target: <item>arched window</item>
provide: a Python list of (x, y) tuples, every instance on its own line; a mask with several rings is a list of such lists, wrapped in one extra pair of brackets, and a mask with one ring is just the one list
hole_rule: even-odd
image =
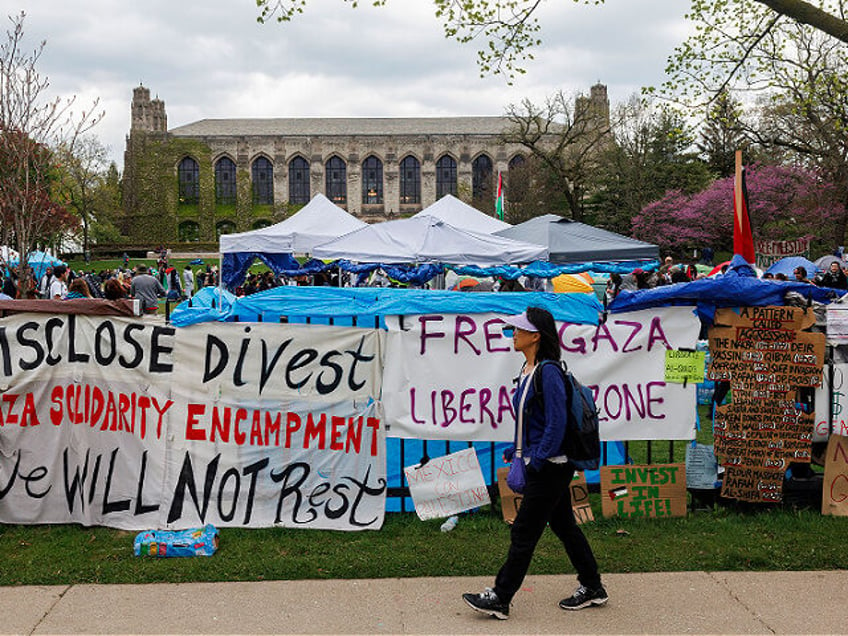
[(184, 157), (180, 162), (178, 166), (179, 202), (189, 204), (197, 204), (199, 200), (199, 166), (196, 160), (189, 157)]
[(529, 186), (528, 163), (522, 155), (518, 154), (511, 159), (508, 164), (508, 173), (506, 183), (506, 199), (512, 202), (520, 202), (525, 199)]
[(224, 205), (233, 205), (236, 201), (236, 167), (234, 162), (227, 157), (223, 157), (215, 163), (215, 181), (216, 203)]
[(400, 204), (421, 204), (421, 187), (420, 162), (415, 157), (410, 155), (404, 158), (400, 164)]
[(182, 221), (178, 227), (178, 236), (180, 242), (195, 242), (199, 241), (199, 224), (193, 221)]
[(325, 171), (325, 181), (326, 195), (330, 200), (339, 205), (346, 205), (347, 199), (346, 164), (342, 159), (337, 156), (333, 156), (326, 162)]
[(273, 174), (273, 166), (267, 158), (259, 156), (252, 164), (252, 180), (253, 200), (254, 204), (261, 205), (273, 205), (274, 201)]
[(448, 194), (456, 196), (457, 192), (457, 165), (455, 160), (448, 155), (444, 155), (437, 161), (436, 168), (436, 196), (437, 200)]
[(271, 226), (272, 222), (266, 219), (262, 219), (255, 221), (252, 225), (251, 229), (256, 230)]
[(472, 163), (472, 198), (476, 201), (485, 202), (493, 198), (492, 193), (492, 184), (493, 166), (492, 161), (486, 154), (481, 154)]
[(292, 204), (307, 204), (310, 200), (310, 183), (309, 164), (303, 157), (297, 156), (292, 159), (289, 163), (289, 202)]
[(362, 165), (362, 204), (383, 204), (383, 165), (381, 160), (372, 155), (366, 158)]
[(221, 235), (234, 233), (236, 231), (236, 227), (234, 223), (230, 221), (221, 221), (216, 224), (216, 238), (220, 239)]

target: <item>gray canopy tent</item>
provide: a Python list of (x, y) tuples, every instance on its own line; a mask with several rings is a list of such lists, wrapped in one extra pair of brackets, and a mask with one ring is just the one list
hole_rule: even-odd
[(656, 260), (660, 257), (658, 246), (552, 214), (547, 214), (503, 230), (497, 231), (494, 235), (543, 246), (549, 248), (549, 262), (558, 264), (573, 263), (639, 261)]

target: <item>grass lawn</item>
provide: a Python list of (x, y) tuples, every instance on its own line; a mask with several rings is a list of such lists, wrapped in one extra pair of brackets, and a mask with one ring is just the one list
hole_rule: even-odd
[[(461, 516), (455, 531), (440, 533), (440, 521), (420, 522), (414, 514), (389, 514), (381, 531), (348, 532), (288, 529), (221, 529), (219, 550), (212, 558), (160, 559), (133, 556), (133, 533), (104, 528), (89, 528), (73, 525), (45, 526), (0, 526), (0, 585), (173, 582), (493, 575), (500, 565), (509, 542), (509, 527), (489, 509)], [(603, 519), (597, 494), (592, 496), (596, 521), (583, 526), (604, 572), (644, 572), (702, 570), (823, 570), (848, 568), (848, 554), (844, 548), (846, 519), (821, 515), (818, 511), (771, 508), (736, 510), (721, 508), (690, 513), (685, 519)], [(573, 571), (554, 535), (546, 531), (534, 557), (531, 573), (550, 574)]]

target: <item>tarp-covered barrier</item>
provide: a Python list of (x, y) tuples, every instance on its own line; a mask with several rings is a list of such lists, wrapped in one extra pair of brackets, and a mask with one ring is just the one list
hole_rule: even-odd
[[(447, 291), (383, 288), (345, 288), (317, 287), (309, 288), (282, 286), (240, 298), (229, 296), (223, 308), (201, 312), (189, 307), (188, 301), (183, 302), (172, 311), (171, 322), (180, 327), (210, 320), (233, 320), (252, 321), (261, 316), (263, 321), (278, 321), (280, 316), (332, 317), (340, 320), (355, 316), (374, 316), (419, 314), (431, 312), (460, 313), (498, 312), (505, 314), (520, 313), (530, 304), (546, 308), (559, 320), (582, 324), (597, 323), (602, 306), (595, 296), (584, 294), (559, 294), (538, 292), (487, 294), (465, 294)], [(211, 295), (203, 298), (214, 299)]]

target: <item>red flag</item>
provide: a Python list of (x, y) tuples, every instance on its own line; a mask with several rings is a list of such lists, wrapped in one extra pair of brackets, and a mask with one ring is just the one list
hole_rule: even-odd
[(740, 254), (749, 264), (755, 264), (755, 254), (752, 230), (748, 210), (748, 200), (745, 175), (745, 171), (741, 164), (741, 151), (737, 151), (737, 160), (734, 193), (734, 254)]

